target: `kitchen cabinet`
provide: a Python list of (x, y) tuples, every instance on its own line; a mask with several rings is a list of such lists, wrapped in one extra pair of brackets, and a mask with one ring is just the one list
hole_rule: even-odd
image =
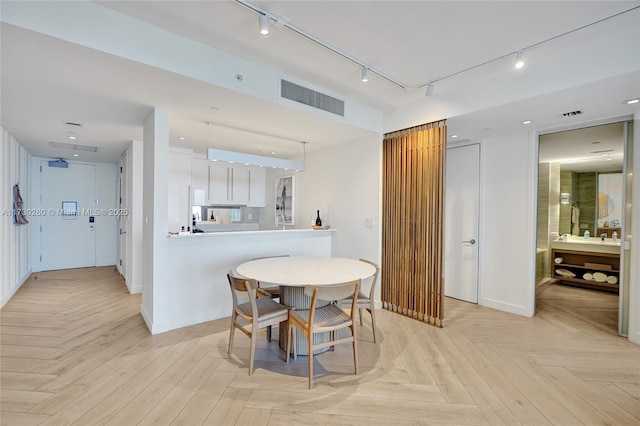
[(210, 165), (210, 179), (209, 184), (210, 194), (210, 200), (212, 205), (247, 205), (249, 201), (249, 167), (242, 165), (218, 162), (212, 162)]
[(191, 225), (191, 190), (192, 154), (190, 150), (183, 150), (176, 148), (169, 149), (168, 176), (168, 222), (170, 230), (177, 231), (183, 226), (186, 227)]
[(249, 178), (249, 189), (247, 207), (266, 207), (266, 171), (264, 167), (254, 166), (248, 166)]
[(619, 254), (590, 252), (559, 249), (552, 249), (553, 277), (565, 284), (617, 293), (619, 292), (619, 272), (620, 258)]
[(192, 194), (193, 205), (203, 206), (210, 205), (210, 167), (211, 161), (205, 158), (193, 158), (191, 168), (191, 180), (193, 195)]

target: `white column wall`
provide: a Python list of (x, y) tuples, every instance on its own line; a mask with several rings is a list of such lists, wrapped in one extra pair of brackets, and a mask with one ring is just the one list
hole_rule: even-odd
[(0, 227), (0, 239), (3, 243), (0, 247), (0, 308), (4, 305), (16, 292), (31, 274), (30, 249), (30, 233), (34, 225), (31, 223), (32, 216), (28, 215), (29, 224), (23, 225), (13, 225), (13, 185), (19, 183), (24, 209), (30, 209), (34, 207), (30, 201), (30, 194), (32, 190), (30, 183), (30, 171), (31, 155), (10, 134), (0, 127), (2, 143), (0, 147), (0, 162), (2, 166), (0, 174), (0, 198), (1, 202)]
[(168, 246), (167, 232), (168, 228), (168, 173), (169, 117), (166, 111), (155, 108), (145, 122), (143, 128), (143, 241), (143, 288), (141, 313), (149, 329), (152, 333), (170, 328), (162, 324), (162, 313), (169, 310), (170, 283), (167, 278)]
[(533, 316), (534, 296), (533, 286), (535, 270), (535, 191), (537, 179), (533, 172), (536, 159), (533, 141), (536, 137), (526, 132), (504, 134), (482, 141), (482, 188), (480, 236), (479, 241), (480, 255), (479, 304), (501, 310), (527, 316)]

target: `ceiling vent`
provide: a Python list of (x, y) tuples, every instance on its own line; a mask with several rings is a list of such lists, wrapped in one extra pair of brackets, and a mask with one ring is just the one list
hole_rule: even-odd
[(281, 97), (291, 100), (319, 109), (344, 117), (344, 101), (296, 84), (283, 79), (281, 81)]
[(98, 148), (93, 146), (80, 145), (49, 141), (49, 145), (54, 148), (71, 150), (89, 152), (97, 152)]
[(571, 117), (583, 114), (584, 113), (580, 110), (575, 110), (577, 111), (567, 112), (562, 114), (563, 117)]

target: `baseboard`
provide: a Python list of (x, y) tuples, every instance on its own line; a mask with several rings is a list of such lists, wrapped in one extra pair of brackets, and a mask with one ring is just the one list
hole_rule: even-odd
[(502, 311), (519, 315), (527, 317), (531, 317), (534, 315), (528, 312), (527, 307), (518, 305), (511, 304), (486, 298), (481, 298), (478, 302), (479, 305)]
[(143, 286), (141, 285), (134, 285), (125, 279), (125, 283), (131, 295), (132, 294), (138, 294), (142, 293), (143, 289)]
[(3, 297), (0, 303), (0, 308), (4, 307), (5, 304), (10, 300), (26, 281), (30, 278), (33, 273), (31, 269), (29, 271), (8, 294)]

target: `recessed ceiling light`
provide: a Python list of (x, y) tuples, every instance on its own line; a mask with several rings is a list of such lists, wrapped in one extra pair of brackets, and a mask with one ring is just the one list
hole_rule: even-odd
[(458, 136), (459, 135), (455, 134), (450, 137), (452, 138), (457, 138)]
[(531, 124), (533, 122), (530, 120), (529, 120), (522, 121), (522, 124), (527, 125), (527, 124)]
[(73, 154), (74, 157), (79, 157), (79, 154)]
[(271, 155), (275, 155), (277, 153), (273, 151), (272, 150)]
[(628, 100), (625, 102), (628, 104), (634, 104), (639, 102), (640, 100), (640, 98), (636, 98)]
[(75, 140), (78, 138), (75, 136), (69, 136), (67, 137), (71, 140)]
[(178, 139), (183, 141), (187, 139), (187, 138), (183, 136), (179, 136), (181, 137), (178, 137)]
[(606, 158), (605, 162), (606, 161), (612, 161), (612, 158)]

